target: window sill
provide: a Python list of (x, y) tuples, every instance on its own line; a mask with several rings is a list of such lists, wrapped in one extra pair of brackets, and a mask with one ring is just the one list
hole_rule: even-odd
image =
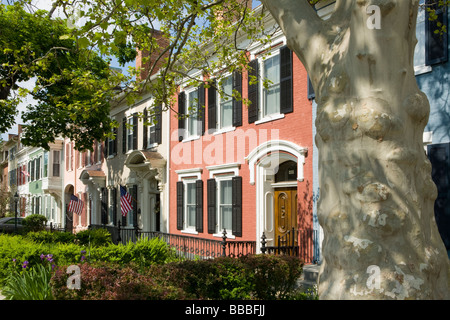
[[(234, 239), (236, 238), (233, 234), (232, 236), (231, 230), (227, 230), (226, 238), (229, 239)], [(222, 239), (223, 237), (223, 233), (215, 233), (214, 232), (213, 237), (217, 237)]]
[(217, 135), (229, 132), (235, 131), (236, 129), (236, 127), (232, 126), (234, 127), (230, 127), (222, 128), (214, 132), (213, 131), (213, 135)]
[(200, 136), (198, 135), (194, 136), (191, 136), (186, 138), (182, 140), (183, 144), (185, 142), (188, 142), (200, 139)]
[(419, 75), (431, 72), (432, 71), (432, 67), (427, 65), (424, 65), (420, 66), (415, 66), (414, 69), (416, 77), (418, 75)]
[(181, 233), (191, 234), (196, 235), (198, 235), (198, 232), (192, 229), (185, 229), (181, 230)]
[(149, 144), (145, 150), (154, 148), (158, 146), (160, 144), (156, 143), (152, 143), (150, 144)]
[(255, 121), (255, 125), (261, 124), (264, 123), (281, 119), (282, 119), (286, 116), (283, 114), (274, 114), (265, 117), (257, 121)]

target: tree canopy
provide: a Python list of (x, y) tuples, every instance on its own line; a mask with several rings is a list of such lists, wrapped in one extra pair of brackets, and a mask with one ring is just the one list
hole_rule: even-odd
[[(37, 102), (28, 106), (22, 117), (27, 124), (27, 128), (23, 137), (23, 143), (48, 148), (48, 143), (54, 141), (55, 137), (62, 136), (76, 140), (79, 147), (84, 149), (92, 146), (93, 140), (103, 138), (105, 131), (110, 131), (112, 123), (109, 118), (109, 103), (113, 94), (112, 90), (120, 78), (109, 66), (107, 61), (94, 52), (82, 48), (75, 39), (67, 36), (70, 32), (65, 20), (50, 18), (47, 12), (41, 10), (31, 13), (26, 11), (21, 3), (10, 5), (0, 5), (0, 128), (0, 132), (4, 132), (13, 126), (18, 104), (29, 94)], [(24, 88), (20, 83), (34, 79), (36, 83), (32, 90)]]
[[(109, 119), (110, 107), (125, 98), (130, 105), (145, 92), (150, 92), (156, 98), (155, 103), (169, 109), (180, 80), (192, 79), (192, 85), (198, 82), (199, 78), (190, 78), (194, 69), (209, 77), (220, 72), (246, 68), (248, 61), (247, 49), (256, 42), (267, 43), (278, 29), (265, 29), (264, 18), (270, 13), (263, 7), (257, 12), (252, 11), (252, 0), (185, 0), (163, 1), (142, 0), (108, 1), (76, 0), (55, 0), (50, 11), (25, 9), (32, 8), (32, 0), (9, 1), (12, 5), (0, 5), (0, 102), (2, 110), (0, 114), (0, 132), (5, 132), (13, 126), (18, 104), (29, 94), (38, 102), (29, 106), (21, 118), (28, 124), (23, 141), (27, 144), (47, 148), (57, 135), (67, 137), (75, 141), (77, 149), (91, 148), (93, 140), (101, 140), (111, 133), (111, 128), (118, 125)], [(137, 51), (144, 52), (142, 61), (148, 72), (131, 68), (126, 76), (109, 68), (109, 58), (115, 56), (123, 66), (136, 58)], [(18, 84), (31, 79), (36, 79), (36, 87), (27, 91)], [(57, 9), (64, 13), (65, 19), (53, 17)], [(322, 0), (303, 0), (313, 5)], [(438, 0), (440, 6), (447, 5), (449, 1)], [(81, 22), (79, 26), (73, 27), (76, 21)]]

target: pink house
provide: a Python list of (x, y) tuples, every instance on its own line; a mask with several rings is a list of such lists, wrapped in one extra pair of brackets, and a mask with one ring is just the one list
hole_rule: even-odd
[[(261, 251), (261, 239), (264, 233), (267, 247), (293, 246), (299, 255), (307, 261), (312, 261), (312, 231), (313, 227), (312, 198), (313, 158), (312, 102), (308, 98), (308, 79), (306, 71), (298, 59), (286, 45), (286, 40), (280, 32), (274, 39), (270, 47), (256, 47), (249, 52), (251, 70), (243, 73), (218, 73), (207, 78), (198, 73), (189, 75), (206, 82), (212, 79), (216, 84), (205, 89), (203, 85), (198, 88), (180, 85), (176, 104), (171, 112), (170, 179), (170, 210), (169, 233), (194, 237), (221, 240), (225, 229), (228, 241), (255, 241), (256, 253)], [(248, 98), (252, 102), (249, 106), (231, 97), (233, 90), (239, 91), (244, 99)], [(266, 89), (263, 85), (261, 78), (270, 78), (271, 84)], [(220, 85), (228, 96), (219, 96), (216, 87)], [(249, 74), (261, 79), (255, 84), (249, 82)], [(193, 114), (188, 111), (204, 104)], [(269, 51), (272, 55), (264, 56), (260, 53)]]

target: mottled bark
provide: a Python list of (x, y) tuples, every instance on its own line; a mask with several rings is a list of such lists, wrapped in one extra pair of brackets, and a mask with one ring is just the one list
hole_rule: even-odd
[[(413, 60), (418, 0), (355, 0), (337, 1), (335, 12), (329, 20), (318, 23), (306, 1), (274, 1), (264, 0), (264, 4), (268, 7), (286, 35), (289, 45), (303, 62), (309, 73), (315, 89), (318, 107), (316, 125), (317, 130), (316, 141), (319, 151), (320, 197), (318, 207), (319, 222), (324, 229), (323, 254), (324, 259), (319, 278), (319, 299), (449, 299), (450, 268), (446, 251), (435, 222), (434, 206), (437, 190), (431, 178), (431, 166), (425, 154), (422, 141), (423, 131), (428, 119), (430, 107), (426, 95), (418, 89), (414, 73)], [(375, 5), (380, 9), (381, 29), (368, 28), (367, 21), (373, 14), (366, 9), (369, 5)], [(301, 27), (308, 24), (310, 18), (314, 27), (308, 31), (308, 38)], [(304, 13), (296, 15), (297, 10)]]

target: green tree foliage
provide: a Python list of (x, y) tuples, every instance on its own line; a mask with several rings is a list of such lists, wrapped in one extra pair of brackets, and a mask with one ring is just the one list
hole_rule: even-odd
[[(165, 111), (172, 105), (177, 87), (181, 80), (191, 79), (191, 85), (198, 85), (198, 77), (192, 79), (192, 72), (196, 70), (212, 78), (225, 71), (243, 70), (247, 68), (249, 48), (257, 42), (263, 45), (268, 43), (278, 28), (266, 28), (264, 18), (270, 13), (264, 8), (257, 13), (253, 12), (249, 0), (172, 0), (168, 1), (134, 0), (93, 1), (89, 0), (54, 0), (51, 12), (39, 11), (28, 13), (25, 9), (33, 0), (8, 0), (16, 4), (10, 6), (0, 5), (0, 105), (0, 133), (12, 127), (17, 111), (17, 104), (29, 93), (39, 102), (29, 107), (22, 119), (29, 123), (23, 143), (45, 147), (58, 135), (67, 137), (75, 141), (77, 149), (91, 148), (94, 139), (102, 140), (111, 133), (112, 127), (118, 125), (109, 119), (110, 105), (126, 100), (130, 104), (145, 93), (151, 93), (155, 98), (155, 105), (163, 104)], [(146, 53), (142, 59), (149, 72), (143, 75), (141, 71), (131, 67), (127, 76), (111, 71), (105, 57), (116, 57), (122, 65), (136, 58), (136, 49)], [(16, 90), (20, 81), (28, 80), (34, 77), (38, 80), (34, 91)], [(437, 7), (448, 6), (449, 0), (436, 0), (433, 6), (428, 5), (431, 20)], [(66, 20), (52, 18), (57, 9), (66, 14)], [(76, 28), (68, 28), (68, 22), (80, 22)], [(312, 5), (324, 0), (298, 0), (307, 1)]]
[[(22, 143), (48, 148), (48, 143), (53, 141), (58, 136), (65, 136), (77, 141), (77, 147), (83, 149), (90, 148), (95, 138), (101, 140), (105, 134), (110, 132), (112, 124), (109, 118), (109, 102), (115, 86), (120, 77), (111, 70), (107, 62), (94, 52), (80, 48), (79, 39), (66, 36), (70, 31), (65, 20), (53, 19), (43, 10), (30, 13), (24, 9), (24, 4), (19, 2), (12, 5), (0, 4), (0, 132), (5, 132), (13, 126), (18, 104), (29, 95), (38, 102), (28, 106), (22, 117), (28, 124)], [(21, 87), (21, 82), (35, 79), (36, 86), (31, 90)]]

